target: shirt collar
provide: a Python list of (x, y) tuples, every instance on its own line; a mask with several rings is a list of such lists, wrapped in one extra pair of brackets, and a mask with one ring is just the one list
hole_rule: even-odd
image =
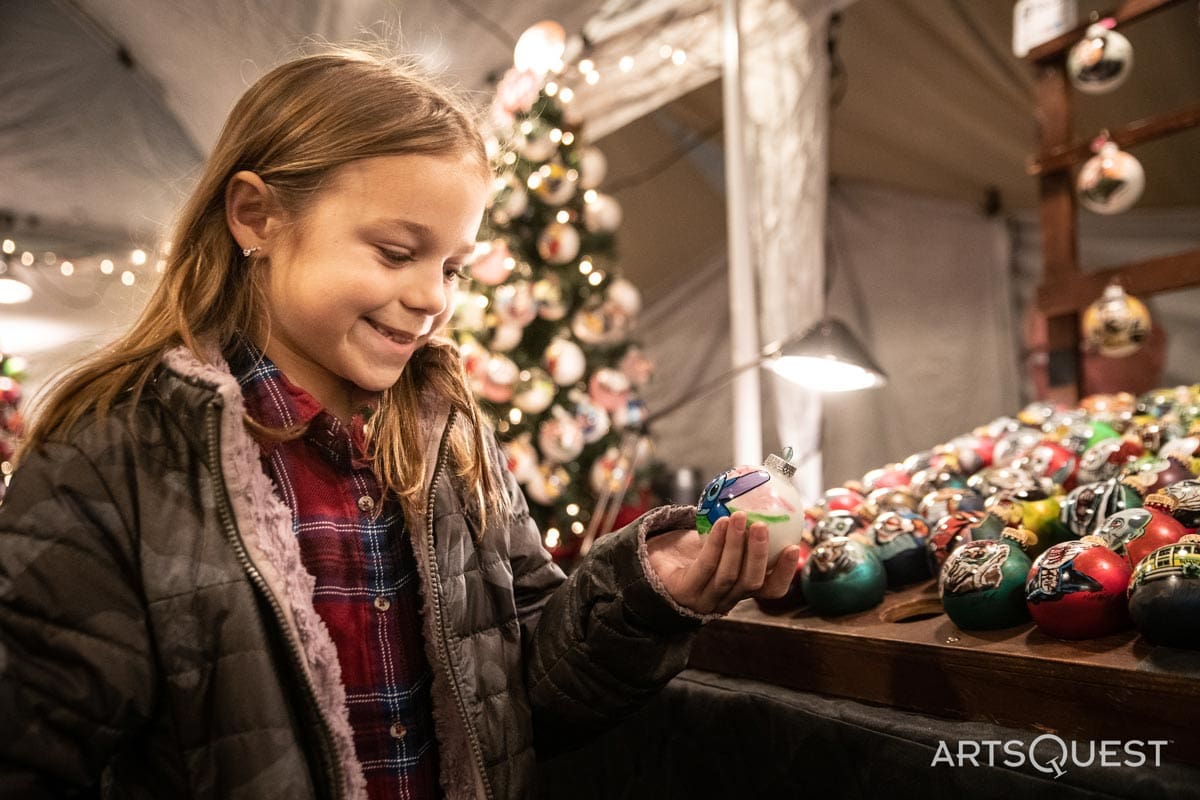
[(282, 429), (304, 426), (302, 437), (316, 444), (320, 451), (336, 462), (353, 462), (357, 467), (370, 460), (364, 426), (377, 405), (378, 400), (354, 415), (349, 426), (324, 409), (320, 402), (307, 391), (291, 382), (267, 356), (245, 336), (237, 335), (225, 354), (232, 373), (242, 390), (248, 415), (263, 427)]

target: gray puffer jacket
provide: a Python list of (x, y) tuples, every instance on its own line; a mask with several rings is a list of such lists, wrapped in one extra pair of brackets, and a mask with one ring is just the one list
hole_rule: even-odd
[[(0, 517), (0, 798), (18, 797), (361, 798), (365, 784), (354, 750), (335, 645), (312, 605), (313, 578), (302, 566), (288, 508), (277, 498), (243, 423), (243, 400), (236, 382), (218, 358), (212, 367), (179, 348), (166, 354), (157, 378), (138, 404), (82, 424), (68, 442), (50, 443), (29, 455), (13, 477)], [(425, 643), (435, 674), (433, 692), (443, 787), (450, 798), (528, 797), (534, 784), (534, 747), (572, 745), (635, 708), (684, 667), (690, 642), (702, 619), (673, 603), (646, 563), (646, 535), (693, 525), (693, 508), (661, 508), (598, 542), (582, 566), (567, 579), (550, 559), (512, 478), (491, 453), (513, 500), (514, 516), (489, 515), (487, 529), (446, 465), (449, 437), (467, 433), (455, 414), (428, 409), (428, 512), (423, 524), (409, 525), (421, 576)]]

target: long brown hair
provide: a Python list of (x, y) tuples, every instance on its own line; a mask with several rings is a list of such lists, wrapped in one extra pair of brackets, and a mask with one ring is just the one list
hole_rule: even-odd
[[(238, 332), (263, 332), (262, 291), (227, 228), (224, 191), (232, 174), (247, 169), (262, 177), (289, 216), (302, 213), (332, 171), (350, 162), (378, 156), (411, 154), (468, 156), (477, 161), (482, 180), (490, 175), (486, 150), (468, 104), (411, 64), (354, 50), (332, 49), (286, 62), (259, 79), (236, 103), (176, 224), (162, 278), (136, 324), (115, 343), (64, 372), (39, 407), (22, 452), (54, 437), (65, 437), (85, 415), (107, 415), (122, 396), (139, 397), (167, 349), (182, 344), (204, 360), (207, 346), (225, 347)], [(470, 389), (456, 348), (450, 340), (434, 338), (414, 355), (396, 384), (385, 391), (369, 433), (379, 482), (396, 493), (411, 520), (423, 511), (426, 436), (419, 430), (422, 398), (431, 393), (469, 419), (472, 437), (453, 439), (455, 471), (476, 493), (481, 509), (506, 507), (507, 496), (490, 466), (482, 415)]]

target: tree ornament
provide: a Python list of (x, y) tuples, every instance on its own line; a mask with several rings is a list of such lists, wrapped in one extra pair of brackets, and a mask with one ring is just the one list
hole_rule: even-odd
[(1021, 624), (1029, 619), (1024, 593), (1024, 582), (1030, 568), (1030, 560), (1016, 543), (1006, 539), (972, 541), (964, 544), (950, 554), (939, 574), (939, 591), (946, 614), (961, 630), (994, 630)]
[(538, 237), (536, 246), (538, 253), (543, 260), (552, 265), (564, 265), (574, 260), (579, 252), (581, 241), (579, 232), (573, 224), (554, 221), (546, 226)]
[(517, 383), (514, 388), (513, 405), (525, 414), (536, 415), (545, 411), (552, 403), (557, 391), (555, 384), (545, 370), (537, 367), (533, 367), (520, 372)]
[(503, 444), (508, 469), (522, 485), (537, 475), (538, 460), (536, 449), (532, 442), (532, 435), (527, 432)]
[(523, 215), (528, 207), (528, 197), (526, 186), (515, 173), (509, 172), (496, 181), (498, 187), (490, 202), (490, 217), (493, 224), (499, 227), (504, 227)]
[(885, 570), (877, 555), (869, 547), (846, 537), (834, 537), (815, 544), (802, 572), (802, 589), (804, 598), (817, 613), (827, 615), (840, 615), (863, 611), (874, 607), (882, 601), (887, 585)]
[(574, 170), (568, 170), (562, 163), (553, 162), (543, 165), (536, 174), (540, 177), (533, 189), (535, 196), (545, 205), (556, 208), (565, 204), (575, 196), (578, 176)]
[(551, 321), (561, 320), (566, 314), (568, 305), (563, 289), (560, 277), (554, 273), (550, 273), (533, 283), (533, 297), (538, 317)]
[(605, 437), (611, 429), (611, 423), (609, 415), (606, 409), (593, 401), (592, 397), (580, 390), (572, 390), (568, 396), (573, 405), (572, 413), (581, 430), (585, 444), (591, 444)]
[(650, 380), (654, 372), (654, 363), (639, 347), (631, 346), (622, 358), (619, 365), (621, 370), (635, 387), (642, 387)]
[(608, 283), (605, 294), (607, 303), (618, 309), (630, 318), (636, 318), (642, 307), (642, 298), (640, 290), (630, 281), (622, 277), (618, 277)]
[(589, 232), (599, 234), (611, 234), (619, 228), (622, 220), (622, 212), (621, 207), (617, 200), (610, 195), (598, 193), (589, 201), (585, 202), (583, 213), (585, 226)]
[(524, 333), (524, 328), (517, 324), (509, 322), (502, 322), (493, 329), (489, 341), (489, 348), (496, 352), (505, 353), (512, 351), (522, 340)]
[(551, 416), (540, 424), (538, 431), (538, 447), (544, 458), (551, 463), (561, 463), (572, 461), (581, 453), (585, 443), (582, 430), (577, 420), (561, 406), (556, 405), (551, 408)]
[(1081, 204), (1090, 211), (1103, 215), (1111, 215), (1121, 213), (1129, 209), (1140, 199), (1145, 183), (1144, 169), (1138, 160), (1102, 135), (1093, 145), (1094, 156), (1084, 163), (1079, 172), (1076, 182), (1076, 194)]
[(648, 417), (648, 409), (644, 401), (640, 398), (631, 394), (624, 405), (617, 408), (612, 414), (612, 420), (615, 427), (619, 430), (623, 430), (629, 427), (641, 427)]
[(604, 453), (593, 462), (589, 475), (589, 483), (593, 493), (598, 496), (608, 492), (619, 492), (622, 477), (618, 472), (618, 467), (620, 463), (620, 453), (617, 447), (608, 447)]
[(483, 388), (481, 393), (484, 398), (494, 403), (505, 403), (512, 397), (513, 387), (516, 382), (520, 370), (516, 364), (507, 356), (500, 354), (492, 354), (487, 366)]
[(1116, 19), (1106, 18), (1089, 26), (1082, 40), (1075, 44), (1067, 55), (1067, 72), (1072, 84), (1083, 93), (1100, 94), (1113, 90), (1125, 81), (1133, 68), (1133, 49), (1128, 39), (1115, 30)]
[(588, 146), (583, 148), (580, 154), (580, 179), (580, 186), (585, 190), (597, 188), (603, 181), (607, 173), (607, 160), (602, 151), (594, 146)]
[(771, 453), (762, 466), (744, 466), (722, 472), (709, 482), (699, 499), (696, 519), (697, 531), (706, 535), (718, 520), (737, 511), (745, 511), (749, 523), (762, 522), (767, 525), (769, 534), (768, 562), (773, 564), (782, 550), (804, 539), (805, 529), (802, 500), (791, 480), (796, 468), (790, 463), (791, 451), (788, 447), (782, 457)]
[(455, 306), (450, 325), (454, 330), (476, 334), (482, 332), (486, 326), (486, 306), (488, 301), (485, 296), (477, 292), (469, 291), (464, 291), (456, 294), (455, 299)]
[(597, 405), (609, 412), (614, 412), (618, 409), (624, 407), (628, 400), (631, 386), (628, 379), (621, 371), (608, 367), (603, 367), (594, 372), (589, 381), (589, 392), (592, 399)]
[(575, 313), (571, 321), (571, 332), (582, 342), (595, 345), (615, 344), (627, 338), (629, 327), (629, 319), (621, 310), (611, 303), (593, 299)]
[(551, 136), (552, 127), (541, 120), (527, 119), (519, 124), (515, 145), (519, 153), (529, 161), (537, 163), (543, 162), (550, 158), (558, 149), (559, 145)]
[(501, 321), (521, 327), (526, 326), (536, 318), (537, 314), (531, 283), (525, 280), (514, 280), (495, 287), (491, 308)]
[(1140, 349), (1149, 335), (1151, 328), (1149, 312), (1141, 301), (1125, 292), (1119, 284), (1110, 284), (1105, 289), (1101, 298), (1091, 304), (1084, 312), (1081, 323), (1084, 339), (1106, 357), (1121, 357), (1129, 355)]
[(553, 340), (547, 347), (543, 355), (543, 365), (555, 383), (561, 386), (567, 386), (575, 383), (583, 376), (586, 370), (586, 358), (581, 348), (573, 341), (564, 337), (560, 337)]
[(1155, 644), (1194, 649), (1200, 648), (1200, 537), (1189, 535), (1186, 540), (1157, 549), (1139, 563), (1129, 584), (1129, 610), (1134, 623), (1145, 638)]
[(1127, 560), (1089, 536), (1086, 540), (1074, 540), (1057, 543), (1038, 556), (1029, 570), (1025, 584), (1025, 596), (1030, 614), (1038, 628), (1049, 636), (1062, 639), (1088, 639), (1116, 633), (1130, 625), (1126, 592), (1133, 571)]
[(562, 495), (565, 489), (570, 483), (570, 477), (566, 470), (559, 464), (542, 463), (538, 466), (534, 475), (524, 485), (527, 496), (536, 503), (545, 506), (553, 506)]
[(469, 270), (470, 277), (481, 284), (488, 286), (497, 286), (509, 278), (515, 266), (516, 262), (510, 251), (506, 241), (502, 239), (495, 240), (477, 245), (475, 259), (471, 264)]

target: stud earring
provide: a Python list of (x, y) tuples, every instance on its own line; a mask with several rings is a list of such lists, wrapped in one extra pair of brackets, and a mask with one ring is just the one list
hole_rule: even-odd
[(242, 255), (245, 257), (249, 257), (253, 253), (261, 249), (257, 246), (249, 248), (242, 248)]

